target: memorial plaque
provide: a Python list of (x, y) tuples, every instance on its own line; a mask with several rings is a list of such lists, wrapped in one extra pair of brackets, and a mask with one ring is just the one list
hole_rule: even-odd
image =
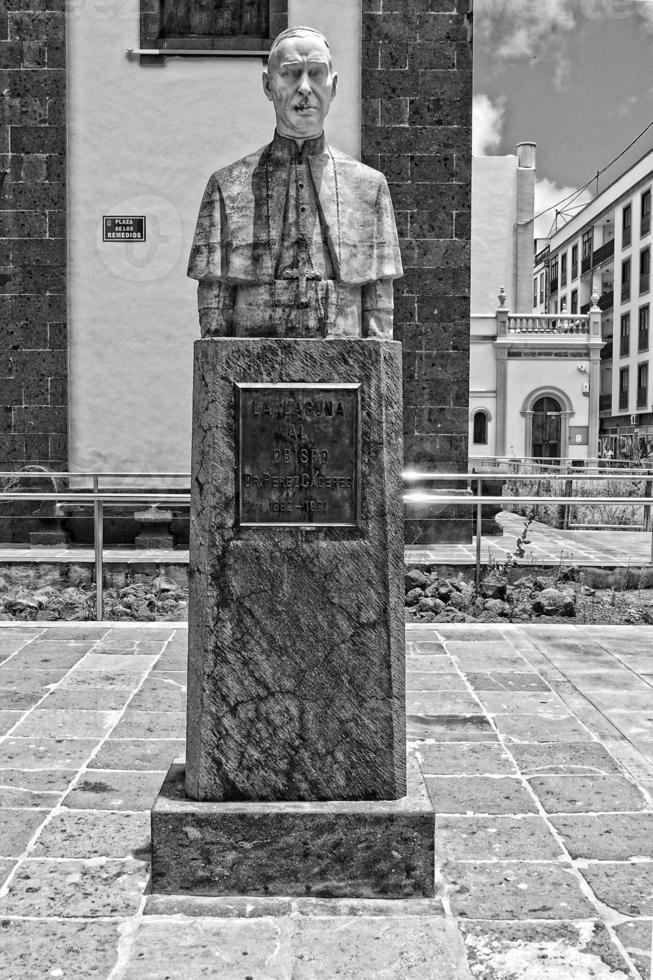
[(315, 385), (303, 384), (276, 385), (238, 384), (237, 388), (238, 436), (238, 500), (237, 504), (238, 522), (241, 526), (357, 526), (360, 515), (360, 451), (360, 384)]

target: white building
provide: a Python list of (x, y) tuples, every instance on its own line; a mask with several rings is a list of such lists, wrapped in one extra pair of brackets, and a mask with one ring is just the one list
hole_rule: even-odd
[(651, 307), (650, 278), (651, 248), (651, 192), (653, 181), (653, 149), (609, 186), (551, 237), (548, 244), (536, 257), (533, 286), (536, 313), (587, 312), (593, 292), (599, 295), (598, 305), (603, 310), (603, 335), (606, 343), (601, 353), (599, 410), (600, 416), (599, 454), (606, 455), (648, 454), (653, 444), (653, 402), (650, 329)]
[(533, 277), (535, 144), (520, 143), (515, 156), (474, 157), (472, 172), (472, 226), (469, 456), (471, 466), (507, 458), (561, 458), (579, 462), (595, 456), (598, 442), (599, 359), (602, 346), (600, 309), (563, 317), (543, 311), (533, 312)]

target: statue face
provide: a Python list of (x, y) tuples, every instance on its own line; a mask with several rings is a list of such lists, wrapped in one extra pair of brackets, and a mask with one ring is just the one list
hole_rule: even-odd
[(336, 92), (337, 76), (333, 71), (330, 53), (323, 41), (314, 34), (306, 33), (286, 38), (279, 44), (269, 62), (268, 71), (263, 74), (263, 86), (267, 97), (274, 105), (278, 132), (284, 136), (300, 140), (316, 137), (322, 133), (324, 121)]

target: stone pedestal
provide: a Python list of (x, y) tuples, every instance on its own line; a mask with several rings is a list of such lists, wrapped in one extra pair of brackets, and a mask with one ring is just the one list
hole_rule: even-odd
[(222, 339), (198, 341), (195, 346), (194, 424), (189, 607), (189, 662), (186, 790), (191, 798), (201, 800), (393, 800), (405, 796), (405, 711), (400, 344), (380, 341)]
[(134, 540), (134, 544), (137, 549), (170, 549), (174, 548), (176, 541), (170, 530), (170, 524), (173, 518), (172, 511), (160, 509), (155, 505), (143, 511), (136, 511), (133, 518), (139, 523), (141, 530)]
[(195, 343), (189, 611), (188, 715), (186, 769), (172, 768), (153, 813), (154, 890), (213, 894), (266, 892), (359, 895), (432, 894), (434, 813), (416, 773), (407, 791), (406, 761), (403, 579), (401, 346), (395, 342), (363, 340), (284, 340), (219, 338)]
[(378, 898), (432, 897), (434, 893), (434, 812), (416, 761), (409, 758), (407, 797), (397, 801), (360, 802), (214, 803), (188, 801), (184, 791), (184, 766), (172, 765), (152, 812), (152, 892), (160, 894), (224, 895), (230, 894)]

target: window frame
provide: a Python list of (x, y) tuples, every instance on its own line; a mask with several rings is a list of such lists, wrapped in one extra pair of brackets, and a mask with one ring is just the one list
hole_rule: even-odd
[(642, 192), (640, 204), (640, 238), (650, 233), (651, 217), (651, 188), (648, 188)]
[(622, 208), (622, 247), (626, 247), (630, 245), (632, 240), (632, 203), (630, 202)]
[(648, 403), (648, 362), (641, 362), (637, 364), (637, 393), (636, 408), (645, 408)]
[[(266, 55), (275, 37), (288, 26), (288, 0), (258, 0), (267, 5), (267, 29), (265, 33), (230, 34), (210, 33), (204, 34), (192, 33), (192, 27), (187, 31), (165, 34), (163, 3), (159, 0), (140, 0), (140, 48), (147, 50), (159, 50), (174, 49), (176, 53), (185, 51), (202, 50), (228, 53), (243, 52), (253, 55)], [(193, 0), (186, 0), (188, 7), (192, 6)]]
[(623, 411), (627, 411), (629, 406), (629, 378), (630, 368), (627, 366), (619, 370), (619, 378), (618, 401), (619, 410)]
[(631, 295), (632, 269), (631, 256), (621, 261), (621, 300), (625, 301), (629, 300)]
[[(488, 446), (489, 414), (485, 409), (480, 408), (475, 410), (472, 416), (472, 445), (481, 445)], [(477, 420), (480, 416), (483, 420), (483, 439), (477, 439)]]
[(621, 315), (620, 326), (620, 334), (619, 357), (628, 357), (630, 354), (630, 312), (626, 312)]
[(646, 352), (649, 348), (650, 334), (650, 313), (648, 304), (639, 308), (638, 319), (638, 353)]
[(639, 280), (639, 290), (640, 294), (648, 292), (650, 288), (650, 246), (647, 246), (640, 251)]

